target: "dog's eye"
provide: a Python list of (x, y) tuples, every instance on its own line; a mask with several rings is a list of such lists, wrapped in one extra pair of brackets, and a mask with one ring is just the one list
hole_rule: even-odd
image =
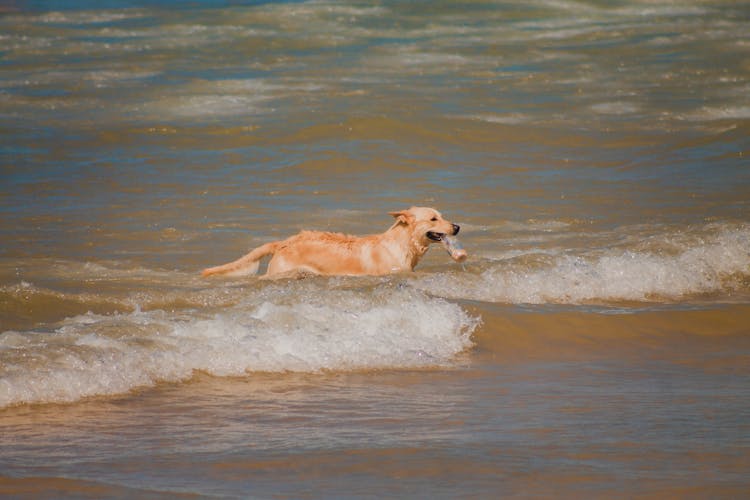
[(430, 220), (434, 222), (438, 220), (437, 217), (434, 217)]

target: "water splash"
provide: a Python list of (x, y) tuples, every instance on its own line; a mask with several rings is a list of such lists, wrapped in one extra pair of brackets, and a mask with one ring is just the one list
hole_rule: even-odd
[(215, 376), (246, 375), (255, 372), (318, 372), (324, 370), (398, 369), (449, 366), (455, 362), (455, 356), (472, 345), (470, 337), (478, 322), (457, 305), (409, 288), (388, 284), (362, 290), (329, 290), (323, 279), (269, 286), (251, 293), (240, 303), (216, 313), (187, 310), (179, 312), (145, 311), (108, 315), (89, 313), (67, 319), (51, 332), (6, 332), (0, 335), (0, 407), (22, 403), (75, 401), (88, 396), (118, 394), (162, 381), (174, 382), (189, 379), (197, 369)]

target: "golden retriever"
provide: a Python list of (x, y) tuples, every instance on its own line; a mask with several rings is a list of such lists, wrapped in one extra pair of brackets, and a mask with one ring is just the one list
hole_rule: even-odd
[[(234, 262), (202, 270), (202, 276), (220, 275), (239, 276), (256, 274), (262, 257), (272, 254), (265, 277), (278, 277), (298, 273), (312, 273), (322, 275), (380, 275), (413, 270), (422, 256), (427, 252), (429, 245), (459, 232), (459, 226), (445, 220), (437, 210), (425, 207), (412, 207), (406, 210), (390, 213), (397, 221), (383, 233), (360, 237), (328, 232), (304, 231), (287, 239), (262, 245)], [(446, 245), (455, 261), (464, 261), (467, 253), (461, 249), (456, 251)]]

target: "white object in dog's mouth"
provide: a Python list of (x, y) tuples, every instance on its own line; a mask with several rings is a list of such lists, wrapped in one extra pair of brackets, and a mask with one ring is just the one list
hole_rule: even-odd
[(447, 235), (448, 234), (442, 234), (440, 240), (443, 246), (454, 261), (458, 262), (462, 262), (466, 260), (468, 256), (467, 252), (463, 247), (460, 242), (456, 237)]

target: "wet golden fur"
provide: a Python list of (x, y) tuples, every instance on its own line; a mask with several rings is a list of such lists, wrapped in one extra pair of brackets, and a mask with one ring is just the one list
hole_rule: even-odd
[(395, 223), (383, 233), (360, 237), (336, 233), (312, 231), (303, 231), (284, 240), (264, 244), (234, 262), (206, 269), (202, 272), (203, 276), (219, 275), (238, 276), (255, 274), (263, 257), (273, 254), (265, 277), (275, 277), (304, 272), (325, 275), (382, 275), (397, 272), (412, 271), (434, 240), (428, 237), (428, 233), (457, 234), (459, 227), (445, 220), (437, 210), (425, 207), (412, 207), (407, 210), (390, 213), (396, 219)]

